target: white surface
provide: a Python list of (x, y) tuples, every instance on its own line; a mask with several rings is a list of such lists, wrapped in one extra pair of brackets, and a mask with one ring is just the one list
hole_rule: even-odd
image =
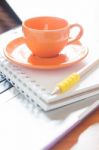
[(1, 143), (0, 145), (0, 149), (5, 150), (7, 149), (12, 150), (39, 150), (43, 150), (43, 148), (47, 146), (52, 141), (56, 139), (56, 136), (58, 139), (58, 136), (67, 131), (78, 119), (80, 114), (86, 110), (87, 106), (97, 99), (98, 98), (92, 99), (94, 100), (84, 102), (72, 104), (65, 107), (48, 112), (44, 112), (35, 108), (24, 100), (21, 95), (18, 96), (9, 101), (4, 104), (0, 105), (0, 139)]

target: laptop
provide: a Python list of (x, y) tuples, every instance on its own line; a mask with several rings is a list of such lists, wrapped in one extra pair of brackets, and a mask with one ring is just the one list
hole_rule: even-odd
[[(0, 149), (4, 150), (8, 149), (13, 150), (51, 150), (58, 141), (65, 136), (75, 127), (80, 123), (79, 121), (79, 117), (92, 103), (98, 99), (99, 99), (99, 95), (97, 95), (79, 102), (80, 103), (75, 103), (71, 105), (65, 106), (61, 108), (52, 111), (46, 112), (45, 113), (42, 109), (41, 111), (37, 106), (32, 105), (7, 81), (6, 82), (6, 78), (1, 75), (0, 76), (0, 123), (0, 144)], [(79, 4), (79, 8), (77, 8), (75, 3), (70, 0), (63, 0), (59, 1), (53, 0), (48, 1), (44, 0), (40, 1), (36, 0), (30, 0), (26, 1), (22, 0), (21, 1), (15, 0), (5, 0), (7, 1), (2, 0), (0, 3), (2, 3), (2, 5), (11, 16), (16, 22), (16, 26), (15, 26), (10, 30), (6, 32), (0, 36), (0, 43), (1, 41), (0, 47), (1, 51), (2, 51), (5, 46), (5, 41), (6, 43), (10, 36), (10, 38), (14, 38), (19, 35), (20, 35), (22, 21), (23, 21), (28, 18), (35, 16), (46, 15), (52, 15), (61, 17), (72, 18), (69, 20), (73, 21), (75, 19), (70, 16), (74, 14), (76, 20), (79, 15), (80, 14), (76, 13), (81, 10), (86, 6), (85, 10), (89, 6), (86, 1), (81, 2), (77, 1)], [(94, 13), (91, 19), (92, 20), (87, 21), (87, 25), (94, 20), (94, 16), (95, 14)], [(93, 8), (97, 5), (93, 5), (95, 3), (91, 3), (93, 7), (88, 8), (91, 14), (92, 8)], [(72, 6), (72, 11), (76, 11), (70, 13), (70, 9)], [(82, 12), (81, 11), (80, 16), (84, 16)], [(91, 47), (94, 46), (93, 42), (91, 46)], [(2, 52), (1, 52), (0, 59), (2, 56)], [(88, 35), (89, 37), (89, 30), (86, 31), (88, 31)], [(89, 1), (90, 3), (94, 1)], [(85, 26), (87, 30), (86, 24), (85, 25)], [(86, 38), (88, 41), (88, 37)], [(84, 23), (83, 20), (82, 23)]]

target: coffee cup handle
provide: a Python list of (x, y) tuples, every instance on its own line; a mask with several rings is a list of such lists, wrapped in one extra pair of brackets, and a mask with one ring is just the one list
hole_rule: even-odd
[(75, 28), (79, 28), (80, 29), (78, 34), (77, 34), (75, 38), (68, 41), (67, 44), (71, 44), (75, 42), (80, 39), (83, 34), (83, 29), (81, 25), (79, 24), (73, 24), (69, 26), (69, 31), (70, 33), (71, 29), (75, 27)]

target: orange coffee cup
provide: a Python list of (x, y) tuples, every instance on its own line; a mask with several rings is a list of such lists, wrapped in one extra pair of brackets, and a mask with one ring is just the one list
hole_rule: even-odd
[[(32, 51), (33, 55), (34, 55), (45, 58), (51, 57), (55, 57), (56, 56), (61, 52), (63, 48), (69, 44), (71, 44), (76, 41), (80, 39), (83, 34), (83, 29), (81, 25), (77, 23), (75, 24), (69, 24), (67, 20), (61, 18), (55, 17), (46, 16), (43, 16), (39, 17), (31, 18), (23, 22), (22, 27), (23, 32), (26, 44), (31, 51)], [(72, 38), (70, 38), (70, 33), (73, 28), (79, 28), (79, 32), (77, 33), (76, 37)]]

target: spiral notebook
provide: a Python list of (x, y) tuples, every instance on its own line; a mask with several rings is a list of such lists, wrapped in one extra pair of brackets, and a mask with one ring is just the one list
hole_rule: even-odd
[[(54, 89), (57, 83), (72, 73), (79, 70), (89, 63), (89, 59), (90, 57), (90, 61), (94, 58), (90, 56), (90, 52), (88, 56), (88, 57), (82, 61), (70, 67), (58, 69), (49, 70), (41, 69), (35, 69), (31, 68), (31, 69), (21, 66), (11, 62), (5, 58), (3, 54), (0, 60), (0, 70), (1, 74), (5, 76), (9, 82), (11, 82), (13, 86), (15, 86), (17, 90), (21, 91), (19, 92), (25, 95), (26, 99), (30, 100), (29, 101), (34, 103), (41, 107), (42, 109), (46, 111), (61, 107), (65, 105), (67, 105), (77, 101), (84, 100), (84, 98), (91, 97), (89, 96), (95, 95), (99, 93), (99, 80), (98, 76), (99, 72), (99, 68), (97, 67), (92, 69), (89, 73), (85, 75), (79, 83), (70, 90), (69, 91), (59, 95), (51, 95), (52, 90)], [(6, 47), (7, 43), (13, 39), (14, 39), (19, 36), (20, 31), (18, 31), (18, 35), (11, 35), (11, 39), (9, 39), (9, 34), (6, 40), (6, 38), (2, 38), (4, 48)]]

